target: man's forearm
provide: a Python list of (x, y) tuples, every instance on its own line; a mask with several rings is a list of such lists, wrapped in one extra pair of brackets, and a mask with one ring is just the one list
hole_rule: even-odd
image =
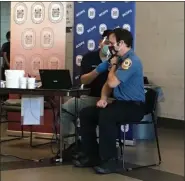
[(116, 70), (116, 65), (113, 65), (110, 70), (110, 73), (109, 71), (107, 82), (109, 86), (112, 82), (116, 81), (115, 80), (115, 76), (116, 78), (115, 74)]
[(89, 73), (85, 74), (81, 76), (81, 84), (85, 84), (85, 85), (89, 84), (95, 79), (96, 79), (99, 74), (99, 73), (96, 72), (96, 70), (94, 70)]
[(106, 100), (107, 100), (110, 95), (112, 91), (112, 88), (110, 88), (107, 82), (106, 82), (103, 87), (101, 93), (101, 99)]

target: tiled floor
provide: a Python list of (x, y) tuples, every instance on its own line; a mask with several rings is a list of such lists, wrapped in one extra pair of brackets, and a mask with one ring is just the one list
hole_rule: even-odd
[[(93, 180), (102, 181), (106, 180), (107, 181), (111, 180), (118, 181), (141, 181), (139, 180), (148, 181), (183, 181), (184, 169), (184, 135), (182, 131), (176, 131), (160, 129), (160, 140), (161, 150), (163, 161), (160, 167), (150, 168), (124, 173), (122, 175), (114, 174), (102, 176), (97, 175), (90, 169), (77, 169), (70, 165), (51, 165), (49, 162), (39, 163), (24, 161), (10, 157), (2, 157), (1, 162), (2, 162), (1, 167), (1, 181), (10, 181), (15, 180), (22, 181), (24, 180), (29, 181), (50, 181), (54, 180), (67, 181), (81, 181), (86, 180), (90, 181)], [(29, 143), (27, 139), (23, 140), (6, 143), (1, 144), (1, 154), (11, 154), (25, 158), (32, 159), (37, 159), (52, 156), (50, 147), (46, 146), (38, 148), (30, 148)], [(149, 143), (145, 144), (139, 142), (135, 148), (127, 148), (126, 157), (128, 161), (137, 164), (142, 164), (154, 162), (156, 159), (156, 152), (153, 144)]]

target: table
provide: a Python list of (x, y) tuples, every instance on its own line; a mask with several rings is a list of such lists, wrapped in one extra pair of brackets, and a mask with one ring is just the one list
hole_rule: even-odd
[[(82, 95), (87, 95), (90, 93), (90, 89), (84, 88), (85, 89), (80, 88), (70, 89), (44, 89), (40, 88), (32, 89), (28, 89), (10, 88), (0, 88), (0, 95), (2, 95), (3, 94), (11, 94), (28, 95), (34, 95), (51, 96), (59, 96), (60, 98), (60, 107), (61, 105), (61, 97), (66, 96), (75, 97), (75, 110), (76, 118), (78, 118), (78, 103), (77, 98), (81, 96)], [(62, 159), (63, 141), (63, 136), (61, 133), (62, 127), (62, 123), (60, 123), (60, 158)], [(1, 107), (0, 108), (0, 120), (2, 115), (1, 111)], [(61, 107), (60, 109), (60, 116), (61, 114)], [(1, 98), (2, 100), (1, 96), (0, 97), (0, 101), (1, 103)], [(1, 106), (1, 104), (0, 105)]]

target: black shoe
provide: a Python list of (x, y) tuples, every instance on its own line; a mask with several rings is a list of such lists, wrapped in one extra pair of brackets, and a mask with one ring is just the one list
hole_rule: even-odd
[(103, 163), (99, 166), (94, 167), (94, 169), (97, 174), (103, 174), (118, 173), (121, 169), (121, 167), (116, 159), (111, 159)]
[(78, 152), (78, 153), (73, 154), (73, 158), (74, 160), (78, 160), (87, 156), (82, 152)]
[(94, 167), (98, 165), (99, 165), (100, 161), (100, 159), (96, 157), (89, 157), (85, 156), (87, 157), (82, 157), (77, 160), (73, 160), (73, 162), (74, 166), (82, 168), (85, 167)]

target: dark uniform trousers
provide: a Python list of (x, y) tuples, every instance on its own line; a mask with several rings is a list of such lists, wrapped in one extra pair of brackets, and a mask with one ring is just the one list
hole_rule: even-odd
[[(96, 156), (100, 156), (100, 158), (105, 160), (108, 159), (117, 157), (116, 141), (118, 133), (118, 127), (121, 123), (130, 122), (140, 122), (144, 115), (144, 103), (140, 102), (126, 101), (115, 101), (110, 104), (108, 104), (106, 108), (88, 107), (81, 110), (79, 117), (80, 119), (81, 130), (80, 132), (82, 140), (82, 151), (88, 155), (93, 157)], [(96, 129), (97, 125), (99, 125), (99, 147), (97, 143)]]

